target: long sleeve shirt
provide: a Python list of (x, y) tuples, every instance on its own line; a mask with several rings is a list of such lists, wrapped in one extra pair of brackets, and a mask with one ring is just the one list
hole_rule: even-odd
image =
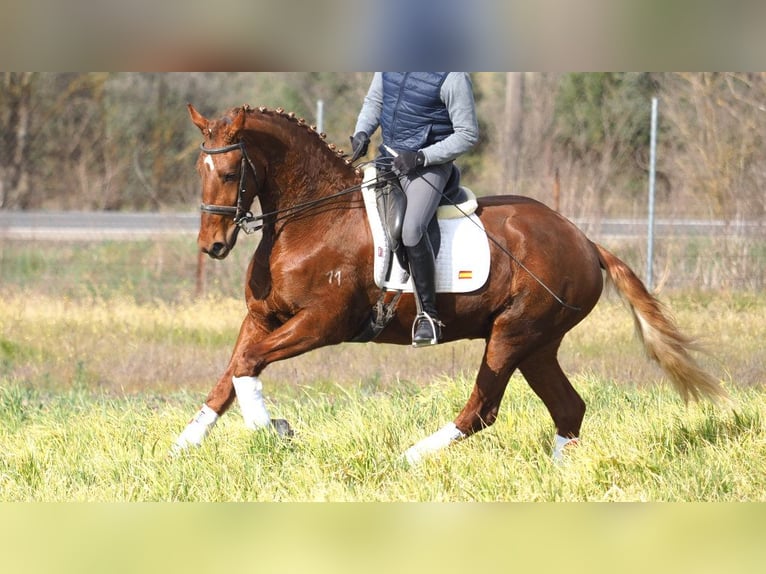
[[(425, 165), (435, 165), (451, 161), (470, 150), (477, 143), (479, 134), (471, 78), (467, 72), (450, 72), (441, 87), (440, 96), (448, 111), (454, 132), (446, 138), (421, 150), (425, 158)], [(383, 99), (382, 72), (376, 72), (373, 78), (358, 117), (354, 133), (362, 131), (370, 136), (379, 128)]]

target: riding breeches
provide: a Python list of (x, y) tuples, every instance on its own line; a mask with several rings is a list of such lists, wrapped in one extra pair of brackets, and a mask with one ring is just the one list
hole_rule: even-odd
[(402, 242), (407, 247), (412, 247), (418, 244), (428, 228), (430, 222), (436, 212), (444, 190), (452, 170), (452, 162), (420, 168), (408, 175), (399, 177), (401, 184), (407, 198), (407, 205), (402, 226)]

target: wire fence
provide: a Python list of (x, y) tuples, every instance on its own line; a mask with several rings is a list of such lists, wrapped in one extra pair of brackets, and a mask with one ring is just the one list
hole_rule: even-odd
[[(657, 220), (655, 224), (655, 241), (653, 258), (654, 278), (653, 284), (656, 290), (681, 290), (704, 289), (761, 290), (766, 287), (766, 222), (741, 221), (729, 222), (710, 220)], [(193, 243), (199, 222), (199, 215), (195, 213), (25, 212), (0, 211), (0, 241), (120, 241), (185, 237)], [(647, 261), (647, 221), (639, 219), (579, 219), (574, 222), (593, 240), (605, 246), (629, 264), (642, 279)]]
[[(766, 221), (739, 221), (666, 219), (654, 221), (653, 277), (654, 290), (671, 289), (685, 290), (696, 289), (714, 290), (719, 289), (748, 290), (762, 290), (766, 284)], [(641, 276), (647, 268), (647, 236), (648, 222), (644, 219), (581, 219), (574, 221), (591, 239), (604, 245), (624, 260)]]

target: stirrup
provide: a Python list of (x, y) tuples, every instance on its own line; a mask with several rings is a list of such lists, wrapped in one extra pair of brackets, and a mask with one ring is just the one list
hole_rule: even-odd
[[(411, 334), (412, 342), (412, 347), (418, 347), (429, 346), (438, 344), (441, 338), (441, 327), (443, 327), (443, 323), (437, 319), (435, 319), (425, 312), (420, 312), (415, 318), (413, 322)], [(432, 336), (431, 338), (417, 339), (415, 337), (416, 331), (419, 326), (421, 321), (426, 321), (430, 327)]]

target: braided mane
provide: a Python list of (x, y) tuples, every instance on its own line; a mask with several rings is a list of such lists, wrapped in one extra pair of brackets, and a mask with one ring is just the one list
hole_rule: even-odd
[[(282, 108), (271, 109), (264, 106), (253, 108), (246, 104), (239, 108), (234, 108), (231, 112), (236, 113), (241, 109), (248, 115), (261, 114), (292, 123), (297, 127), (303, 129), (317, 139), (317, 141), (337, 159), (342, 161), (347, 167), (352, 165), (351, 160), (344, 150), (332, 143), (326, 141), (327, 134), (323, 132), (317, 132), (317, 126), (308, 124), (304, 118), (299, 117), (293, 112), (287, 112)], [(361, 174), (360, 169), (354, 169), (358, 176)]]

